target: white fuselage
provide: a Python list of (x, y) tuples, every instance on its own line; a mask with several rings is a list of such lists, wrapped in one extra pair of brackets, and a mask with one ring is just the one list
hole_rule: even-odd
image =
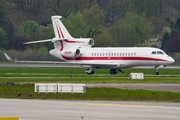
[[(57, 55), (58, 58), (64, 60), (68, 62), (75, 62), (78, 64), (82, 63), (81, 64), (101, 62), (103, 63), (112, 62), (117, 63), (117, 66), (112, 66), (114, 67), (104, 65), (100, 65), (99, 67), (104, 68), (122, 68), (138, 66), (150, 66), (165, 65), (170, 64), (174, 62), (174, 60), (163, 51), (157, 48), (147, 47), (103, 47), (102, 48), (98, 47), (90, 48), (92, 47), (83, 47), (85, 48), (80, 48), (81, 54), (80, 56), (76, 57), (71, 57), (74, 53), (68, 49), (67, 50), (65, 49), (63, 50), (63, 54), (58, 54)], [(56, 51), (56, 53), (58, 52), (60, 53), (60, 51)], [(97, 67), (99, 66), (94, 66)]]

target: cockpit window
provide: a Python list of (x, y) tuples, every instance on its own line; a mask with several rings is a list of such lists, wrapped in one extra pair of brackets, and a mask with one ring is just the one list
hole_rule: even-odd
[(163, 52), (161, 51), (157, 51), (157, 54), (163, 54)]
[(152, 51), (151, 55), (152, 54), (156, 54), (156, 51)]

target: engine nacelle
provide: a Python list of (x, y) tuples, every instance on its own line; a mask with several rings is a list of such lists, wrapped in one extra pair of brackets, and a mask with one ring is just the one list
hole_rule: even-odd
[(81, 56), (82, 53), (81, 52), (79, 48), (74, 50), (71, 50), (67, 49), (69, 50), (64, 50), (60, 52), (60, 53), (62, 57), (75, 58)]
[(94, 41), (93, 39), (90, 39), (88, 43), (91, 47), (93, 46), (95, 42)]
[(92, 47), (94, 44), (95, 43), (93, 39), (91, 38), (78, 38), (80, 39), (70, 40), (66, 40), (64, 41), (68, 44), (74, 44), (78, 46), (83, 46)]

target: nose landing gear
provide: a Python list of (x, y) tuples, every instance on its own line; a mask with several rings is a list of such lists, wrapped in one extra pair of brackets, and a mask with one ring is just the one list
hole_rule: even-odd
[(153, 74), (157, 75), (160, 73), (158, 72), (159, 66), (156, 66), (154, 67), (154, 71), (155, 73)]

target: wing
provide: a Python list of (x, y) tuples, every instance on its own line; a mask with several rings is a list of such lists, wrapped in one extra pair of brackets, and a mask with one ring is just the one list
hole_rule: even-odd
[(89, 66), (98, 67), (115, 67), (119, 65), (115, 62), (80, 62), (76, 61), (70, 62), (53, 61), (20, 61), (12, 59), (8, 54), (4, 53), (4, 55), (8, 61), (19, 63), (35, 63), (50, 64), (61, 64), (72, 65), (76, 65), (82, 67), (91, 67)]
[(94, 62), (79, 62), (73, 61), (75, 62), (65, 62), (68, 64), (78, 65), (83, 67), (84, 66), (88, 67), (92, 66), (94, 67), (107, 68), (116, 67), (119, 65), (115, 62), (96, 62), (98, 61)]

